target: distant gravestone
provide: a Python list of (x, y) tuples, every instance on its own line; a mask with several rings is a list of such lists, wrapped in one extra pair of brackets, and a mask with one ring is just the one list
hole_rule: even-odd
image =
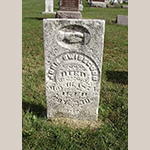
[(106, 5), (110, 4), (109, 3), (109, 0), (105, 0)]
[(57, 11), (56, 14), (55, 18), (65, 18), (78, 19), (82, 19), (82, 15), (79, 11), (79, 0), (61, 0), (59, 1), (60, 11)]
[(116, 23), (122, 25), (128, 25), (128, 16), (121, 15), (117, 15), (116, 19)]
[(91, 0), (90, 2), (90, 6), (93, 7), (97, 7), (106, 8), (107, 3), (108, 5), (108, 0)]
[(44, 14), (56, 14), (56, 12), (53, 12), (53, 0), (45, 0), (45, 12), (41, 12)]
[(79, 0), (61, 0), (60, 3), (59, 7), (60, 5), (60, 11), (79, 11)]
[(83, 9), (82, 0), (80, 0), (79, 9), (79, 11), (83, 11)]
[(98, 113), (100, 94), (100, 87), (102, 68), (102, 63), (104, 40), (105, 24), (105, 20), (69, 19), (44, 19), (43, 22), (44, 46), (45, 66), (45, 76), (46, 90), (47, 112), (47, 118), (64, 117), (82, 120), (97, 121), (98, 117)]

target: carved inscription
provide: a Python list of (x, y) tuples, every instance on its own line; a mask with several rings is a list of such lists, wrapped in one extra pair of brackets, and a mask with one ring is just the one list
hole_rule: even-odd
[(61, 0), (60, 5), (60, 11), (78, 11), (79, 9), (79, 1), (77, 0)]
[(81, 106), (90, 103), (92, 103), (94, 99), (92, 101), (90, 94), (90, 93), (95, 91), (94, 90), (93, 85), (95, 85), (99, 80), (99, 70), (97, 66), (93, 60), (87, 56), (83, 54), (75, 52), (70, 52), (59, 55), (58, 57), (55, 58), (55, 59), (51, 64), (48, 71), (48, 76), (51, 83), (48, 88), (56, 93), (53, 98), (54, 102), (72, 106)]
[[(66, 81), (72, 80), (76, 80), (87, 81), (87, 77), (88, 79), (90, 75), (91, 76), (91, 80), (96, 81), (100, 80), (99, 79), (99, 70), (95, 63), (89, 58), (85, 55), (77, 53), (73, 52), (75, 53), (68, 53), (58, 56), (50, 66), (50, 68), (48, 72), (48, 76), (50, 80), (54, 80), (56, 83), (57, 81), (62, 82), (60, 81), (66, 79)], [(87, 67), (88, 71), (86, 69)]]
[(57, 40), (58, 44), (61, 46), (63, 45), (65, 47), (69, 47), (67, 48), (71, 47), (73, 48), (74, 46), (87, 45), (89, 42), (91, 37), (89, 32), (85, 27), (76, 25), (68, 25), (70, 26), (66, 26), (62, 28), (58, 31)]
[[(93, 19), (43, 19), (43, 29), (44, 51), (45, 73), (46, 101), (47, 101), (47, 118), (53, 118), (61, 116), (64, 117), (76, 119), (93, 121), (97, 121), (98, 117), (98, 111), (100, 95), (100, 84), (102, 63), (103, 51), (104, 40), (105, 26), (105, 20)], [(73, 0), (60, 0), (59, 2), (61, 11), (79, 11), (79, 1)]]
[(61, 97), (59, 96), (61, 95), (56, 94), (52, 99), (52, 100), (54, 103), (63, 104), (69, 107), (69, 106), (73, 106), (71, 107), (76, 106), (80, 106), (81, 107), (83, 105), (94, 102), (95, 100), (94, 96), (93, 98), (83, 98), (79, 100), (71, 98)]

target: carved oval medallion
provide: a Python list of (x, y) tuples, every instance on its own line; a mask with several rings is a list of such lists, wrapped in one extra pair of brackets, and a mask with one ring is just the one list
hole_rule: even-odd
[(89, 42), (91, 37), (89, 32), (85, 27), (77, 25), (68, 25), (70, 26), (66, 26), (62, 28), (58, 31), (57, 38), (57, 42), (60, 46), (68, 48), (78, 47), (83, 45), (87, 45)]

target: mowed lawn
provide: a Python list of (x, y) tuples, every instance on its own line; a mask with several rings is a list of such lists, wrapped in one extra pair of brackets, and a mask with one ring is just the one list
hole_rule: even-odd
[[(43, 36), (43, 27), (42, 20), (45, 18), (55, 18), (55, 15), (42, 14), (45, 10), (45, 0), (23, 0), (22, 3), (22, 150), (30, 150), (28, 149), (36, 150), (91, 150), (128, 150), (128, 26), (119, 25), (115, 23), (116, 19), (116, 15), (128, 15), (128, 9), (118, 8), (90, 8), (87, 1), (83, 0), (82, 2), (84, 7), (82, 13), (83, 19), (104, 19), (106, 23), (105, 25), (104, 48), (102, 70), (101, 85), (99, 111), (98, 122), (82, 127), (81, 123), (76, 126), (65, 122), (56, 121), (48, 121), (45, 116), (46, 108), (45, 85), (44, 59)], [(54, 10), (55, 12), (59, 10), (58, 0), (54, 2)], [(83, 124), (87, 124), (84, 121)]]

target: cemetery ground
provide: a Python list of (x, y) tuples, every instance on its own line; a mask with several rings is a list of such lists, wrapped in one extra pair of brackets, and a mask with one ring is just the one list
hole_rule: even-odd
[[(59, 119), (55, 120), (47, 120), (45, 115), (46, 109), (45, 84), (44, 58), (43, 37), (43, 26), (42, 22), (43, 18), (54, 18), (55, 14), (41, 14), (45, 9), (45, 0), (23, 0), (22, 3), (22, 150), (50, 150), (54, 149), (63, 150), (84, 150), (88, 149), (107, 150), (128, 150), (128, 26), (119, 25), (115, 23), (116, 15), (128, 15), (128, 9), (118, 8), (90, 8), (87, 1), (83, 0), (83, 8), (82, 15), (83, 19), (103, 19), (106, 21), (105, 28), (104, 45), (102, 71), (101, 84), (99, 111), (98, 122), (94, 122), (70, 120), (63, 120)], [(54, 1), (54, 10), (55, 12), (59, 10), (58, 1)]]

